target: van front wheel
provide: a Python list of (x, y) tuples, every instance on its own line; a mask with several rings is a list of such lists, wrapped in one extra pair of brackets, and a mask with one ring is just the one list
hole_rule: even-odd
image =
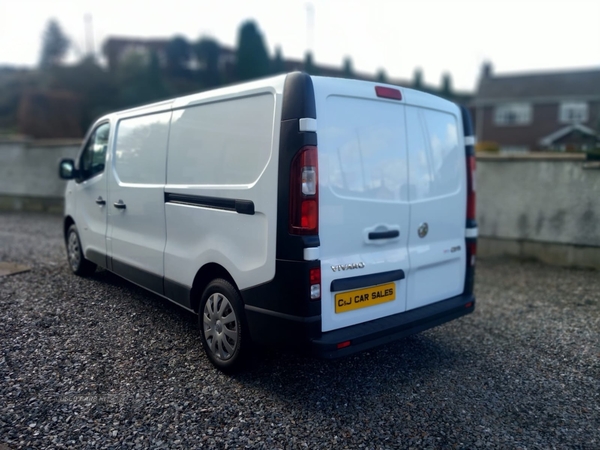
[(199, 323), (201, 330), (201, 340), (206, 353), (211, 362), (219, 369), (225, 372), (229, 372), (239, 369), (243, 363), (244, 354), (247, 344), (247, 333), (242, 318), (243, 311), (241, 297), (237, 290), (227, 281), (223, 279), (216, 279), (209, 284), (202, 295), (199, 311)]
[(67, 254), (69, 265), (74, 274), (81, 276), (88, 276), (94, 273), (97, 267), (96, 265), (84, 257), (76, 225), (72, 224), (69, 228), (66, 235), (66, 242)]

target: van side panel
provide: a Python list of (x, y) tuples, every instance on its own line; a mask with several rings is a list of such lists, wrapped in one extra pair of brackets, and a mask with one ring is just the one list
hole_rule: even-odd
[(169, 141), (167, 168), (167, 180), (164, 197), (166, 216), (167, 240), (164, 258), (165, 266), (165, 282), (190, 288), (199, 269), (206, 264), (215, 263), (224, 267), (231, 275), (238, 287), (242, 289), (271, 280), (275, 272), (275, 253), (277, 192), (274, 188), (277, 183), (277, 153), (274, 149), (278, 140), (278, 132), (274, 126), (280, 115), (279, 97), (274, 88), (263, 88), (243, 96), (183, 105), (173, 111)]

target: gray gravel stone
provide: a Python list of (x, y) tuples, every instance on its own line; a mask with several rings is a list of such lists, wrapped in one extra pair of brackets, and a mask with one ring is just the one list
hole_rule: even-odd
[(485, 260), (478, 263), (476, 287), (478, 302), (475, 314), (397, 343), (340, 360), (324, 361), (271, 351), (260, 354), (246, 372), (229, 378), (215, 370), (202, 353), (194, 316), (104, 270), (85, 280), (72, 275), (67, 267), (61, 232), (61, 217), (19, 213), (0, 213), (0, 260), (31, 266), (31, 271), (0, 278), (0, 441), (9, 448), (154, 448), (299, 448), (511, 448), (532, 449), (567, 448), (600, 449), (600, 278), (597, 272), (561, 269), (510, 260)]

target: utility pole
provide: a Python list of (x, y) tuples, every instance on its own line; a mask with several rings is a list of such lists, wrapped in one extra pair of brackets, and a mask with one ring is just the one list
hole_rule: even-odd
[(95, 47), (93, 31), (92, 15), (88, 13), (84, 15), (85, 38), (86, 42), (86, 55), (95, 57)]
[(313, 4), (309, 2), (305, 4), (306, 8), (306, 12), (307, 40), (307, 51), (314, 53), (314, 19), (315, 13)]

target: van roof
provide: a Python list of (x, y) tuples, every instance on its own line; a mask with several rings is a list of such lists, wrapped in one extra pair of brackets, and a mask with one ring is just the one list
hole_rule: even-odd
[[(115, 117), (131, 116), (137, 113), (164, 110), (174, 107), (178, 107), (191, 104), (211, 98), (224, 98), (245, 92), (270, 86), (281, 92), (287, 76), (294, 72), (282, 74), (230, 85), (160, 101), (113, 112), (101, 117), (98, 121), (105, 120)], [(457, 107), (454, 103), (437, 96), (416, 90), (400, 86), (379, 82), (332, 77), (316, 76), (310, 75), (311, 79), (318, 83), (328, 84), (333, 83), (348, 86), (355, 85), (387, 86), (401, 89), (404, 104), (416, 104), (424, 106), (441, 107), (445, 109), (453, 109), (452, 106)]]

